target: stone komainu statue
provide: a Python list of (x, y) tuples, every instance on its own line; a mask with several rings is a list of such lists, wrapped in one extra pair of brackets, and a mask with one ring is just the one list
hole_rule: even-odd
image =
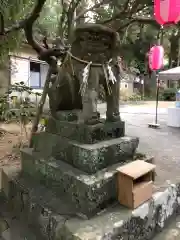
[(86, 24), (75, 29), (74, 34), (74, 39), (72, 43), (71, 50), (67, 51), (65, 60), (59, 70), (58, 75), (52, 78), (53, 83), (48, 93), (51, 113), (55, 116), (57, 111), (66, 110), (73, 110), (78, 109), (82, 110), (82, 118), (85, 123), (92, 123), (97, 121), (99, 117), (97, 110), (97, 101), (99, 88), (99, 84), (103, 85), (106, 94), (107, 110), (106, 114), (107, 120), (112, 121), (119, 120), (119, 93), (120, 89), (119, 82), (119, 69), (117, 61), (118, 53), (118, 49), (120, 44), (119, 39), (119, 35), (111, 29), (101, 25), (95, 24)]

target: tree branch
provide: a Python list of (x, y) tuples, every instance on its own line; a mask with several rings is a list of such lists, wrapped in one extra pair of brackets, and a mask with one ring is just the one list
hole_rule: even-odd
[(0, 35), (4, 35), (4, 30), (5, 32), (4, 27), (4, 18), (2, 12), (0, 12)]
[[(122, 10), (119, 10), (119, 12), (115, 13), (111, 18), (103, 20), (105, 21), (98, 22), (101, 24), (107, 24), (113, 22), (113, 21), (118, 19), (120, 20), (124, 20), (125, 17), (131, 21), (131, 19), (133, 23), (135, 18), (135, 16), (134, 18), (132, 17), (134, 13), (138, 13), (140, 11), (144, 9), (144, 4), (141, 5), (141, 1), (139, 0), (134, 0), (131, 4), (131, 8), (129, 8), (129, 5), (131, 1), (129, 0), (127, 0), (122, 7)], [(138, 18), (138, 17), (136, 18), (137, 20)], [(148, 18), (147, 20), (149, 20)], [(142, 6), (139, 6), (140, 5)]]
[(129, 7), (130, 1), (132, 0), (127, 0), (124, 5), (124, 11), (127, 11)]
[(26, 21), (23, 27), (25, 32), (26, 38), (28, 42), (28, 43), (38, 54), (40, 59), (45, 61), (54, 68), (54, 71), (56, 71), (57, 61), (56, 57), (61, 56), (62, 54), (62, 49), (46, 48), (48, 46), (43, 47), (43, 45), (41, 45), (34, 39), (33, 34), (33, 25), (39, 16), (46, 1), (47, 0), (39, 0), (34, 8), (34, 9), (29, 17)]
[[(129, 12), (129, 16), (132, 16), (134, 12), (135, 14), (137, 11), (137, 9), (140, 4), (141, 3), (137, 0), (134, 0), (134, 1), (131, 6), (131, 10)], [(144, 9), (144, 6), (143, 7)]]
[(78, 17), (77, 15), (74, 21), (76, 21), (80, 19), (82, 17), (88, 12), (100, 7), (101, 5), (106, 4), (110, 2), (110, 0), (101, 0), (100, 2), (95, 4), (91, 7), (87, 9), (85, 9), (81, 12), (78, 14)]
[[(23, 29), (28, 22), (33, 21), (31, 20), (35, 18), (35, 21), (38, 17), (40, 12), (46, 1), (47, 0), (38, 0), (37, 3), (34, 8), (31, 14), (24, 19), (19, 21), (14, 24), (12, 24), (12, 26), (5, 28), (4, 29), (4, 30), (3, 34), (2, 33), (1, 31), (0, 35), (3, 35), (4, 35), (8, 34), (13, 31), (16, 31), (20, 29)], [(1, 18), (3, 18), (2, 12), (1, 14)]]
[(58, 29), (57, 34), (61, 36), (62, 38), (63, 36), (63, 24), (64, 24), (67, 12), (67, 11), (64, 1), (62, 0), (61, 3), (62, 7), (62, 11), (61, 16), (59, 20)]
[(39, 16), (46, 1), (47, 0), (38, 0), (37, 3), (34, 8), (31, 14), (25, 22), (23, 26), (28, 43), (30, 45), (36, 50), (36, 52), (40, 54), (45, 48), (42, 47), (33, 37), (33, 25), (35, 21), (36, 21)]
[[(57, 49), (46, 49), (47, 46), (41, 46), (33, 37), (33, 25), (39, 16), (46, 1), (47, 0), (37, 0), (37, 2), (33, 10), (29, 16), (25, 19), (20, 21), (19, 22), (14, 24), (10, 27), (8, 28), (4, 28), (4, 31), (1, 31), (0, 35), (6, 35), (11, 32), (14, 31), (21, 29), (24, 29), (26, 37), (28, 43), (38, 54), (40, 59), (44, 60), (51, 65), (53, 64), (55, 67), (56, 63), (56, 57), (53, 56), (60, 56), (60, 48), (58, 52)], [(2, 13), (0, 16), (4, 21)], [(2, 25), (2, 20), (1, 23)]]
[(135, 23), (135, 22), (144, 24), (148, 24), (152, 25), (157, 28), (159, 28), (160, 27), (158, 23), (152, 18), (148, 18), (138, 17), (134, 17), (133, 19), (133, 16), (130, 20), (130, 23)]
[(49, 47), (47, 41), (47, 37), (44, 37), (43, 40), (44, 47), (47, 49), (49, 49)]
[(73, 6), (73, 11), (75, 11), (77, 7), (78, 7), (81, 2), (81, 0), (76, 0), (76, 1)]

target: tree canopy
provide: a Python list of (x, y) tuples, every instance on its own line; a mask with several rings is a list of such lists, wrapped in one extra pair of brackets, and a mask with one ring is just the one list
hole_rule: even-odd
[[(143, 72), (145, 68), (144, 62), (146, 54), (152, 44), (156, 42), (160, 27), (153, 18), (153, 2), (150, 0), (95, 0), (88, 1), (82, 0), (1, 0), (0, 17), (0, 24), (1, 28), (0, 33), (0, 44), (1, 42), (0, 58), (4, 60), (8, 53), (16, 48), (21, 43), (22, 39), (26, 39), (29, 44), (34, 48), (41, 58), (42, 56), (50, 63), (54, 57), (58, 57), (59, 53), (57, 47), (48, 46), (48, 40), (56, 39), (60, 39), (62, 44), (71, 43), (71, 38), (74, 27), (83, 22), (92, 22), (104, 24), (116, 30), (120, 34), (121, 42), (121, 54), (127, 65), (133, 65)], [(168, 27), (164, 32), (164, 41), (165, 47), (171, 54), (169, 61), (173, 64), (177, 64), (179, 51), (178, 52), (179, 40), (179, 25), (172, 27)]]

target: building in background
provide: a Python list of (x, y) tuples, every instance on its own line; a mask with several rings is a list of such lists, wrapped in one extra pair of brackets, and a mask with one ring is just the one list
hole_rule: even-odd
[[(25, 44), (23, 44), (19, 50), (13, 53), (9, 53), (9, 62), (4, 70), (0, 70), (0, 92), (1, 94), (5, 92), (9, 89), (9, 86), (16, 83), (23, 82), (28, 86), (32, 88), (34, 92), (42, 92), (46, 78), (47, 73), (48, 69), (48, 64), (45, 62), (39, 60), (36, 53), (29, 45)], [(36, 99), (34, 94), (27, 96), (24, 97), (29, 97), (32, 101)], [(16, 96), (19, 94), (14, 92), (10, 95)]]

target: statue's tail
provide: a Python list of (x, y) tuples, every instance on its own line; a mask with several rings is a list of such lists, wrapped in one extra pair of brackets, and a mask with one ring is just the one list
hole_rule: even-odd
[(67, 83), (69, 86), (69, 88), (71, 96), (72, 104), (74, 103), (75, 99), (75, 83), (74, 76), (73, 76), (69, 74), (67, 74), (67, 79), (68, 83)]

